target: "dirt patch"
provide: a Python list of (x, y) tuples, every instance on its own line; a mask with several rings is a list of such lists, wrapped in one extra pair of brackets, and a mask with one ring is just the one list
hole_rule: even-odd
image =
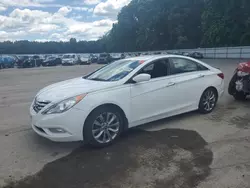
[(235, 125), (239, 128), (248, 129), (250, 128), (250, 114), (247, 114), (243, 116), (237, 116), (230, 119), (229, 123), (233, 125)]
[(236, 107), (234, 103), (227, 105), (221, 105), (216, 108), (213, 113), (209, 114), (206, 119), (209, 120), (219, 123), (227, 120), (227, 117), (229, 117), (233, 114), (236, 109), (237, 111), (237, 105)]
[(125, 135), (115, 144), (107, 148), (99, 149), (79, 148), (67, 156), (45, 165), (43, 169), (34, 176), (30, 176), (20, 181), (11, 183), (4, 188), (96, 188), (149, 188), (153, 187), (158, 188), (173, 187), (192, 188), (209, 175), (210, 170), (209, 165), (211, 164), (213, 156), (212, 152), (206, 148), (207, 143), (204, 140), (197, 132), (185, 130), (167, 129), (156, 132), (149, 132), (138, 130), (134, 130)]

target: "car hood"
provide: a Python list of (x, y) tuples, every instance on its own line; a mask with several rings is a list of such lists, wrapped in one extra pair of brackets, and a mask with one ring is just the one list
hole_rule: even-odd
[(117, 85), (117, 82), (107, 82), (99, 81), (87, 80), (80, 77), (81, 78), (76, 78), (57, 83), (48, 86), (39, 91), (36, 97), (38, 101), (49, 101), (56, 102), (81, 94), (88, 93), (99, 90), (108, 88), (113, 87)]

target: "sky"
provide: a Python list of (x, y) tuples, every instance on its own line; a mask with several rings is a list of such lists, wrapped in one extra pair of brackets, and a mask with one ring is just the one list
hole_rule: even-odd
[(113, 23), (117, 22), (117, 16), (122, 7), (126, 6), (131, 0), (0, 0), (0, 41), (7, 41), (26, 40), (43, 42), (46, 41), (69, 41), (70, 38), (75, 38), (78, 40), (95, 40), (101, 37), (111, 29)]

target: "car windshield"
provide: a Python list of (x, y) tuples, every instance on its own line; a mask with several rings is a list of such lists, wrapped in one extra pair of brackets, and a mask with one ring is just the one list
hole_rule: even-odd
[(126, 76), (136, 68), (140, 65), (141, 61), (135, 60), (120, 60), (112, 63), (93, 73), (87, 77), (85, 78), (90, 80), (105, 81), (117, 81), (125, 77)]

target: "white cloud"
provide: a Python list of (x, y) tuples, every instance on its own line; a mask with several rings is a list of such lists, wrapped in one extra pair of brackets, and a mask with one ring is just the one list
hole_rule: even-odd
[(79, 40), (93, 40), (97, 39), (102, 36), (111, 29), (112, 25), (115, 21), (111, 19), (104, 19), (91, 22), (84, 22), (79, 20), (82, 15), (76, 14), (72, 17), (66, 17), (72, 9), (71, 7), (61, 7), (57, 12), (53, 13), (48, 12), (40, 10), (31, 10), (27, 8), (23, 9), (17, 8), (12, 11), (9, 15), (0, 15), (0, 40), (14, 40), (27, 39), (31, 40), (38, 39), (54, 40), (59, 41), (66, 41), (73, 37)]
[(72, 7), (72, 9), (79, 11), (88, 11), (88, 8), (86, 7)]
[(72, 36), (68, 38), (74, 37), (79, 38), (81, 38), (87, 40), (95, 40), (102, 36), (111, 29), (112, 25), (117, 21), (113, 21), (108, 19), (106, 19), (97, 21), (91, 23), (85, 22), (78, 23), (70, 26), (66, 32), (65, 31), (64, 36)]
[(101, 2), (101, 0), (84, 0), (84, 4), (89, 5), (95, 5)]
[(39, 34), (43, 33), (50, 32), (57, 29), (58, 27), (59, 29), (59, 26), (52, 24), (40, 24), (38, 25), (34, 25), (33, 28), (30, 29), (29, 32), (34, 33), (39, 33)]
[(27, 27), (25, 25), (26, 23), (18, 19), (17, 19), (10, 17), (0, 15), (0, 29), (17, 29), (15, 28), (22, 29), (23, 27)]
[(50, 39), (58, 40), (58, 39), (62, 38), (62, 35), (58, 33), (54, 33), (50, 35), (49, 38)]
[(37, 2), (35, 2), (31, 0), (1, 0), (0, 5), (8, 7), (9, 6), (25, 7), (30, 6), (30, 7), (33, 6), (39, 6), (41, 5)]
[(15, 18), (23, 21), (32, 22), (37, 20), (42, 19), (51, 15), (50, 13), (39, 10), (22, 9), (16, 8), (18, 9), (13, 10), (10, 14), (9, 16), (12, 18)]
[(88, 12), (92, 13), (94, 10), (94, 8), (90, 8), (89, 7)]
[(52, 2), (56, 1), (54, 0), (1, 0), (0, 2), (0, 6), (7, 7), (20, 7), (18, 8), (23, 7), (63, 7), (63, 5), (59, 4), (53, 4)]
[(25, 36), (26, 33), (23, 31), (8, 32), (4, 31), (0, 31), (0, 41), (13, 40), (20, 40), (20, 37)]
[(117, 21), (108, 20), (110, 19), (104, 19), (106, 20), (101, 20), (93, 22), (93, 25), (96, 26), (107, 27), (111, 27), (113, 24), (114, 23)]
[(37, 39), (34, 41), (39, 42), (48, 42), (50, 40), (46, 39)]
[(54, 0), (34, 0), (34, 2), (41, 3), (50, 3), (56, 1)]
[(75, 20), (79, 20), (83, 18), (83, 16), (79, 15), (75, 15), (72, 17), (71, 18)]
[(65, 16), (72, 11), (72, 8), (70, 7), (61, 7), (58, 11), (58, 13), (64, 16)]
[(108, 0), (104, 2), (102, 2), (97, 5), (96, 6), (94, 10), (94, 14), (100, 16), (104, 16), (112, 18), (116, 18), (117, 16), (117, 15), (121, 9), (123, 7), (127, 5), (132, 1), (130, 0)]
[(4, 11), (8, 8), (5, 7), (0, 6), (0, 12)]

